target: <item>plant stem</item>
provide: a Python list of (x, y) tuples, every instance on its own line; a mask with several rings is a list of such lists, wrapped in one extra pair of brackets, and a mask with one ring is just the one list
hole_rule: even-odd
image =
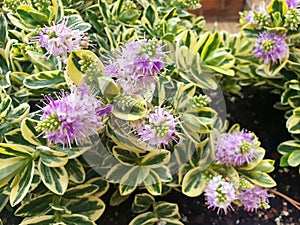
[(271, 192), (285, 199), (286, 200), (290, 203), (296, 208), (300, 211), (300, 203), (284, 194), (280, 192), (273, 189), (270, 189)]

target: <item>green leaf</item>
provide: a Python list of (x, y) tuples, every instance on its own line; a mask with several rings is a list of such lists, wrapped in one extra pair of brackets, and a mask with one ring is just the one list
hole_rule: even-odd
[(40, 159), (44, 165), (45, 164), (48, 167), (61, 167), (67, 164), (68, 160), (68, 155), (62, 152), (56, 151), (51, 149), (51, 148), (44, 146), (39, 146), (36, 148), (40, 153)]
[(12, 100), (11, 100), (10, 96), (4, 93), (3, 92), (1, 87), (0, 89), (0, 101), (1, 99), (0, 106), (0, 118), (4, 118), (7, 114), (10, 109)]
[(154, 225), (155, 223), (155, 222), (159, 221), (159, 219), (155, 217), (154, 213), (152, 212), (147, 212), (142, 214), (141, 214), (135, 217), (129, 224), (130, 225)]
[(98, 85), (101, 92), (103, 96), (109, 98), (113, 98), (119, 95), (120, 93), (120, 89), (114, 81), (113, 79), (105, 76), (100, 76), (102, 77), (98, 77)]
[(21, 145), (17, 144), (14, 144), (0, 143), (0, 154), (8, 155), (9, 156), (19, 156), (29, 158), (31, 158), (33, 153), (35, 152), (35, 149), (28, 146)]
[(92, 221), (87, 217), (83, 215), (77, 214), (74, 214), (70, 215), (62, 215), (61, 220), (63, 222), (66, 224), (71, 225), (96, 225), (96, 223)]
[(102, 200), (98, 198), (93, 196), (88, 196), (90, 197), (84, 197), (77, 199), (69, 201), (68, 202), (66, 205), (66, 206), (72, 213), (73, 214), (78, 214), (82, 215), (87, 216), (90, 220), (95, 221), (102, 215), (105, 209), (105, 205), (103, 201)]
[(15, 215), (17, 216), (24, 217), (32, 217), (45, 214), (50, 210), (50, 203), (52, 202), (53, 198), (53, 194), (51, 193), (45, 193), (47, 194), (40, 195), (36, 197), (34, 197), (27, 201), (23, 202), (19, 208), (15, 211)]
[(84, 198), (92, 195), (97, 192), (99, 188), (97, 185), (93, 184), (80, 184), (82, 185), (77, 185), (68, 189), (66, 189), (68, 190), (64, 193), (63, 198), (69, 199), (80, 198)]
[(20, 169), (24, 167), (24, 158), (22, 157), (11, 157), (13, 158), (0, 159), (0, 172), (1, 170), (0, 177), (0, 187), (2, 187), (8, 184), (8, 183), (17, 173)]
[(300, 141), (294, 140), (288, 140), (290, 141), (286, 141), (280, 144), (277, 149), (279, 153), (284, 155), (292, 152), (298, 150), (300, 150)]
[(0, 16), (0, 31), (1, 29), (0, 36), (0, 47), (1, 45), (4, 46), (7, 38), (7, 22), (5, 17), (3, 13), (1, 11)]
[[(56, 66), (57, 62), (51, 58), (48, 58), (42, 53), (37, 52), (33, 51), (29, 51), (29, 50), (25, 52), (28, 56), (31, 62), (41, 70), (46, 71), (52, 71), (56, 69)], [(27, 77), (26, 75), (25, 79)]]
[(157, 214), (159, 218), (168, 218), (179, 219), (180, 217), (178, 206), (177, 204), (166, 202), (162, 202), (155, 205), (155, 211)]
[(35, 164), (33, 160), (32, 160), (27, 163), (25, 168), (15, 177), (12, 183), (13, 184), (10, 195), (10, 202), (11, 206), (15, 206), (21, 202), (28, 192), (30, 188), (33, 179), (34, 173), (34, 168)]
[(203, 172), (200, 167), (196, 167), (187, 172), (183, 179), (182, 184), (182, 192), (186, 195), (190, 197), (196, 197), (202, 194), (206, 186), (206, 181), (204, 177)]
[(115, 146), (113, 149), (113, 154), (115, 158), (119, 160), (122, 164), (129, 166), (133, 166), (138, 164), (137, 163), (139, 162), (139, 155), (136, 153), (135, 152), (120, 148), (121, 147)]
[(215, 33), (210, 35), (205, 44), (202, 51), (201, 52), (201, 59), (202, 61), (206, 61), (206, 59), (210, 53), (217, 49), (219, 47), (221, 39), (220, 35), (221, 34), (217, 32)]
[(101, 177), (95, 177), (91, 179), (90, 179), (85, 183), (90, 184), (94, 184), (98, 186), (98, 190), (97, 192), (93, 194), (93, 196), (100, 197), (106, 193), (109, 189), (109, 184), (106, 179), (105, 179)]
[(112, 206), (118, 206), (125, 201), (130, 197), (130, 195), (122, 196), (119, 191), (118, 189), (116, 190), (115, 191), (110, 198), (110, 200), (109, 204)]
[(145, 193), (141, 194), (136, 194), (134, 200), (134, 201), (131, 208), (133, 213), (140, 213), (145, 211), (149, 209), (155, 201), (154, 197), (149, 194)]
[(35, 9), (27, 5), (22, 5), (18, 7), (17, 12), (18, 15), (20, 19), (26, 26), (31, 27), (38, 27), (49, 23), (46, 16)]
[(171, 155), (169, 151), (165, 150), (159, 150), (159, 152), (150, 152), (145, 156), (143, 158), (140, 164), (140, 165), (145, 166), (148, 168), (157, 168), (162, 166), (168, 163), (170, 159), (170, 155)]
[(161, 181), (164, 182), (168, 182), (172, 181), (173, 178), (171, 172), (170, 174), (170, 169), (166, 166), (160, 166), (162, 167), (153, 168), (152, 170), (159, 176)]
[(122, 177), (119, 188), (121, 195), (127, 195), (131, 193), (135, 190), (136, 186), (143, 182), (149, 174), (149, 169), (145, 167), (135, 166), (134, 166)]
[(269, 188), (276, 186), (276, 183), (267, 173), (259, 171), (239, 171), (239, 172), (253, 183), (259, 186), (260, 186), (264, 187)]
[(21, 104), (9, 112), (7, 116), (7, 121), (12, 124), (15, 123), (17, 123), (21, 121), (29, 114), (30, 108), (29, 104), (27, 103), (23, 103)]
[(282, 15), (286, 14), (288, 11), (288, 6), (285, 0), (272, 0), (272, 1), (268, 6), (267, 10), (268, 14), (279, 12)]
[(67, 188), (68, 184), (68, 175), (66, 169), (63, 167), (48, 167), (39, 160), (38, 167), (41, 177), (41, 179), (47, 188), (54, 193), (60, 195), (64, 194)]
[(25, 118), (21, 123), (21, 131), (23, 138), (31, 144), (34, 145), (38, 146), (42, 145), (46, 145), (46, 141), (44, 140), (42, 141), (37, 138), (38, 134), (39, 135), (35, 129), (35, 125), (36, 126), (38, 121), (29, 118)]
[(46, 71), (40, 72), (36, 74), (33, 74), (25, 78), (23, 82), (25, 86), (31, 89), (37, 89), (54, 87), (57, 85), (65, 83), (65, 79), (62, 71), (58, 70), (54, 70), (56, 71)]
[(300, 150), (296, 150), (291, 153), (290, 154), (287, 161), (288, 161), (289, 165), (293, 167), (295, 167), (299, 165), (300, 163)]
[(66, 163), (65, 167), (68, 173), (69, 179), (70, 180), (75, 183), (80, 184), (78, 183), (83, 183), (86, 177), (85, 171), (83, 166), (78, 159), (74, 158), (75, 159), (69, 159), (67, 165)]
[(47, 225), (51, 224), (55, 222), (55, 217), (52, 215), (42, 215), (42, 216), (31, 218), (27, 218), (22, 221), (19, 225)]
[(122, 179), (125, 175), (130, 169), (132, 167), (126, 166), (124, 165), (120, 163), (121, 164), (114, 165), (108, 172), (106, 176), (106, 178), (109, 182), (116, 183), (120, 183)]
[(254, 159), (247, 164), (238, 168), (238, 170), (251, 170), (259, 164), (263, 159), (265, 155), (265, 151), (266, 152), (263, 148), (259, 147), (260, 148), (256, 148), (254, 152)]
[(151, 169), (147, 177), (145, 178), (144, 183), (144, 184), (146, 188), (150, 194), (155, 196), (160, 195), (161, 195), (162, 191), (162, 184), (160, 178), (156, 172), (152, 170)]

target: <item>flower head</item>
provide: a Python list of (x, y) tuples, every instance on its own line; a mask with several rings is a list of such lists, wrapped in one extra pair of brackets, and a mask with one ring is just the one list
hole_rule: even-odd
[(164, 66), (163, 59), (163, 52), (157, 40), (155, 39), (151, 40), (141, 39), (140, 40), (132, 41), (124, 45), (119, 53), (115, 55), (115, 56), (104, 69), (104, 73), (109, 76), (116, 78), (117, 84), (121, 86), (123, 90), (127, 94), (138, 94), (142, 92), (155, 82), (155, 75), (159, 73)]
[(140, 124), (135, 126), (136, 128), (137, 134), (141, 137), (142, 141), (143, 141), (149, 144), (149, 145), (160, 146), (161, 144), (166, 145), (172, 140), (175, 140), (176, 130), (176, 123), (177, 125), (176, 119), (173, 115), (164, 108), (159, 107), (155, 107), (154, 112), (150, 111), (147, 114), (146, 119), (141, 122)]
[(291, 7), (288, 12), (284, 15), (285, 19), (285, 23), (284, 25), (287, 29), (292, 30), (297, 30), (299, 26), (300, 22), (300, 10), (295, 8)]
[(89, 136), (95, 134), (97, 129), (101, 126), (103, 114), (107, 114), (112, 110), (110, 106), (102, 107), (102, 101), (97, 99), (96, 97), (87, 90), (87, 85), (84, 83), (79, 87), (72, 86), (70, 95), (62, 91), (60, 97), (59, 95), (55, 101), (51, 96), (46, 96), (45, 106), (41, 109), (43, 113), (40, 121), (35, 129), (42, 134), (48, 139), (50, 144), (54, 145), (58, 143), (62, 144), (64, 146), (66, 145), (71, 148), (71, 146), (74, 142), (77, 144), (89, 138)]
[(258, 58), (261, 63), (264, 62), (265, 64), (272, 63), (276, 63), (277, 61), (281, 62), (288, 55), (289, 49), (285, 39), (285, 34), (281, 35), (277, 34), (273, 32), (272, 33), (266, 32), (261, 32), (255, 44), (254, 45), (254, 49), (252, 52), (256, 58)]
[(236, 192), (234, 186), (230, 183), (226, 182), (222, 177), (223, 176), (219, 175), (212, 178), (207, 185), (205, 190), (206, 202), (207, 206), (208, 204), (208, 208), (218, 208), (217, 213), (218, 213), (223, 210), (226, 215), (228, 208), (233, 209), (231, 206), (232, 201), (236, 200), (237, 198)]
[(269, 202), (268, 198), (273, 196), (269, 194), (267, 189), (256, 185), (255, 184), (253, 188), (240, 188), (239, 193), (239, 198), (242, 204), (246, 211), (252, 211), (250, 212), (256, 211), (260, 208), (269, 208)]
[(222, 164), (226, 164), (228, 166), (240, 166), (245, 163), (249, 163), (254, 157), (254, 151), (255, 143), (252, 139), (252, 135), (250, 133), (243, 131), (236, 131), (232, 133), (227, 133), (220, 136), (217, 140), (215, 144), (215, 159), (218, 163)]
[(85, 33), (79, 30), (73, 30), (67, 27), (67, 19), (65, 19), (59, 24), (54, 25), (50, 27), (46, 27), (42, 29), (42, 30), (39, 34), (39, 39), (41, 46), (45, 48), (46, 49), (49, 56), (53, 55), (64, 61), (67, 59), (67, 55), (74, 50), (77, 50), (81, 49), (81, 44)]
[(262, 4), (262, 5), (254, 7), (253, 10), (250, 11), (246, 13), (245, 18), (247, 23), (257, 25), (258, 29), (260, 29), (264, 26), (268, 25), (270, 22), (270, 17), (267, 12), (267, 10), (265, 4)]

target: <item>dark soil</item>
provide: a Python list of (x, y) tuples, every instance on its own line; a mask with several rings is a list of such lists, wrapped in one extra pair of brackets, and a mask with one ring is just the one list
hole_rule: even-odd
[[(279, 168), (280, 153), (279, 155), (276, 150), (279, 143), (291, 139), (285, 127), (285, 120), (283, 116), (283, 112), (273, 109), (273, 104), (279, 100), (279, 96), (271, 94), (266, 91), (246, 89), (243, 92), (243, 96), (229, 97), (226, 99), (228, 118), (231, 124), (235, 123), (239, 123), (241, 127), (254, 132), (259, 137), (261, 144), (267, 151), (267, 157), (276, 160), (276, 169), (271, 175), (276, 181), (278, 185), (276, 190), (289, 196), (296, 200), (300, 201), (300, 186), (298, 168)], [(270, 199), (270, 209), (253, 213), (249, 213), (241, 209), (235, 208), (235, 211), (227, 213), (227, 215), (219, 214), (205, 206), (203, 196), (195, 198), (189, 198), (178, 192), (173, 191), (163, 198), (157, 198), (157, 200), (161, 200), (173, 202), (178, 204), (184, 224), (189, 225), (291, 225), (300, 225), (300, 212), (290, 204), (278, 196)], [(127, 200), (118, 207), (113, 207), (109, 206), (108, 194), (103, 198), (106, 203), (107, 208), (98, 222), (99, 225), (127, 225), (135, 215), (131, 213), (131, 207), (132, 199)], [(11, 211), (5, 210), (0, 215), (5, 225), (15, 225), (19, 223), (19, 218), (14, 218)]]

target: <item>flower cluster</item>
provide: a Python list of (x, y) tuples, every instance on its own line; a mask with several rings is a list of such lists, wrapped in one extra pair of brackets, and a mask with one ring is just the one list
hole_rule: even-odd
[(291, 7), (287, 13), (285, 15), (285, 23), (284, 25), (287, 29), (292, 30), (297, 30), (299, 26), (300, 22), (300, 10), (295, 8)]
[(78, 50), (82, 48), (82, 41), (85, 33), (79, 30), (73, 30), (67, 27), (67, 23), (68, 23), (67, 19), (66, 19), (61, 22), (63, 23), (58, 24), (48, 27), (43, 28), (41, 32), (39, 34), (39, 39), (40, 45), (46, 49), (47, 50), (47, 54), (50, 58), (51, 55), (56, 56), (63, 61), (66, 61), (68, 54), (74, 50)]
[(228, 208), (233, 209), (231, 205), (232, 202), (237, 199), (237, 196), (236, 191), (234, 187), (231, 183), (227, 182), (223, 179), (221, 175), (219, 175), (212, 178), (207, 185), (205, 190), (206, 202), (207, 206), (208, 204), (208, 208), (218, 208), (217, 213), (219, 213), (221, 209), (222, 210), (223, 210), (226, 215)]
[(134, 94), (139, 94), (141, 93), (155, 82), (155, 75), (159, 73), (164, 66), (163, 59), (163, 52), (161, 47), (156, 39), (150, 40), (142, 39), (138, 39), (140, 40), (131, 41), (123, 46), (120, 52), (114, 55), (114, 57), (104, 69), (104, 73), (109, 76), (116, 78), (116, 83), (122, 88), (124, 93), (129, 95)]
[(260, 6), (257, 6), (253, 8), (254, 9), (246, 13), (245, 18), (245, 19), (248, 24), (252, 24), (257, 26), (258, 29), (260, 29), (265, 26), (269, 24), (270, 22), (270, 17), (267, 12), (267, 10), (265, 4), (261, 4)]
[(42, 134), (39, 135), (44, 135), (44, 138), (47, 138), (51, 145), (60, 144), (65, 145), (71, 148), (73, 143), (77, 144), (89, 138), (89, 136), (97, 133), (97, 129), (102, 125), (102, 117), (106, 114), (110, 113), (112, 109), (112, 106), (102, 107), (102, 101), (96, 98), (93, 94), (88, 91), (87, 85), (84, 83), (78, 87), (72, 86), (70, 95), (62, 91), (60, 97), (59, 95), (55, 101), (51, 96), (45, 96), (45, 106), (41, 109), (43, 113), (40, 121), (35, 129)]
[(139, 124), (135, 128), (142, 141), (150, 145), (157, 146), (157, 148), (161, 145), (166, 145), (171, 142), (169, 141), (176, 140), (175, 136), (176, 134), (176, 124), (178, 123), (173, 115), (164, 108), (160, 107), (155, 107), (154, 112), (150, 111), (148, 112), (145, 120), (144, 120)]
[[(231, 203), (236, 200), (239, 200), (241, 204), (242, 204), (246, 211), (257, 211), (257, 209), (262, 208), (266, 209), (269, 208), (269, 197), (273, 196), (268, 193), (268, 189), (252, 184), (248, 181), (246, 181), (247, 185), (245, 186), (241, 185), (236, 189), (233, 184), (228, 182), (223, 179), (221, 175), (219, 175), (212, 178), (208, 183), (205, 189), (206, 203), (208, 206), (208, 208), (218, 208), (217, 213), (224, 211), (225, 215), (229, 209), (233, 210)], [(240, 179), (243, 180), (243, 178)]]
[(254, 45), (254, 49), (252, 52), (257, 59), (258, 59), (260, 63), (264, 62), (265, 64), (272, 63), (276, 63), (277, 61), (281, 62), (282, 60), (288, 56), (289, 50), (288, 45), (285, 39), (287, 39), (286, 38), (285, 34), (281, 34), (281, 35), (274, 32), (269, 32), (265, 31), (260, 33)]
[(256, 211), (260, 208), (265, 208), (265, 209), (269, 208), (269, 197), (271, 197), (273, 196), (269, 194), (267, 189), (256, 185), (255, 184), (253, 188), (245, 188), (244, 190), (242, 187), (239, 191), (239, 198), (242, 204), (246, 211), (252, 211), (250, 212)]
[(220, 164), (224, 164), (228, 166), (240, 166), (245, 163), (249, 163), (254, 157), (255, 143), (252, 137), (251, 133), (243, 131), (237, 131), (230, 133), (222, 134), (217, 140), (215, 144), (215, 156), (216, 162)]

